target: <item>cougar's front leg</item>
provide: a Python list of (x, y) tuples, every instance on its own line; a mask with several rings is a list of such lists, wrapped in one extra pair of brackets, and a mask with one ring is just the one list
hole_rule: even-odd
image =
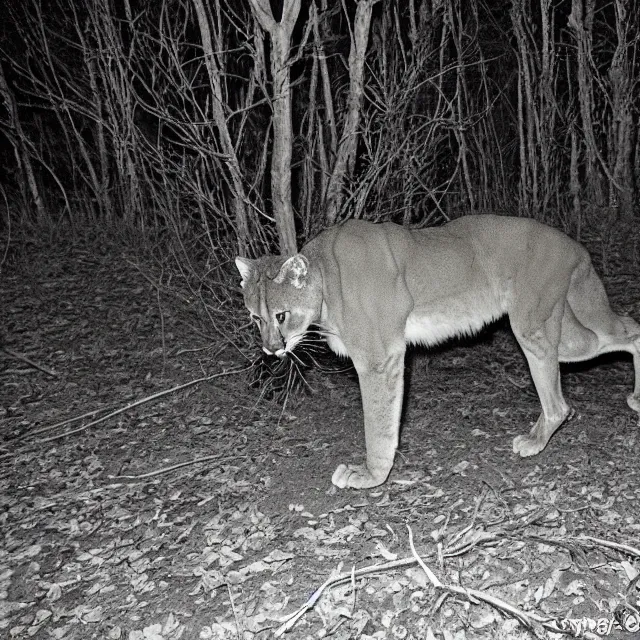
[(405, 349), (403, 344), (402, 349), (377, 361), (358, 362), (354, 359), (354, 364), (358, 373), (363, 406), (366, 448), (366, 465), (339, 465), (332, 477), (333, 484), (340, 488), (350, 487), (358, 489), (374, 487), (381, 484), (386, 480), (393, 465), (396, 449), (398, 444), (400, 420), (403, 397), (403, 378)]

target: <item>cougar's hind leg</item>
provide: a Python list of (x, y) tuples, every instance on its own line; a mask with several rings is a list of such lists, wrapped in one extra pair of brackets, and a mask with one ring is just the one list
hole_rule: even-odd
[(627, 403), (632, 409), (640, 414), (640, 326), (632, 318), (616, 315), (609, 308), (606, 315), (602, 315), (599, 324), (593, 316), (584, 320), (593, 328), (585, 327), (576, 317), (569, 306), (563, 321), (562, 338), (559, 350), (559, 358), (561, 362), (572, 362), (590, 360), (604, 353), (622, 351), (630, 353), (633, 359), (635, 380), (633, 393), (627, 395)]
[(562, 316), (566, 299), (562, 298), (551, 311), (551, 315), (545, 318), (538, 314), (539, 308), (535, 303), (520, 309), (510, 317), (512, 329), (526, 357), (530, 371), (542, 408), (542, 412), (528, 435), (517, 436), (513, 442), (513, 451), (524, 457), (534, 455), (542, 451), (553, 434), (569, 416), (570, 409), (563, 397), (561, 388), (558, 353)]
[(386, 480), (393, 465), (398, 442), (403, 396), (403, 381), (405, 345), (399, 344), (385, 354), (375, 358), (353, 359), (358, 374), (364, 413), (366, 453), (366, 465), (339, 465), (332, 477), (332, 483), (340, 488), (350, 487), (358, 489), (374, 487), (381, 484)]
[(558, 349), (559, 362), (572, 362), (588, 360), (597, 356), (599, 352), (600, 341), (597, 333), (583, 325), (577, 317), (569, 301), (566, 302), (561, 325), (561, 337)]
[(560, 348), (560, 361), (577, 361), (590, 359), (604, 353), (620, 351), (628, 352), (632, 355), (635, 375), (634, 390), (627, 398), (627, 403), (632, 409), (640, 414), (640, 326), (633, 318), (616, 314), (611, 308), (606, 292), (600, 279), (590, 263), (584, 263), (574, 274), (567, 298), (567, 306), (562, 325), (562, 338)]
[(634, 373), (635, 378), (633, 392), (627, 396), (627, 402), (630, 408), (635, 411), (640, 415), (640, 325), (630, 317), (618, 316), (621, 323), (625, 327), (627, 349), (623, 349), (631, 354), (633, 359)]

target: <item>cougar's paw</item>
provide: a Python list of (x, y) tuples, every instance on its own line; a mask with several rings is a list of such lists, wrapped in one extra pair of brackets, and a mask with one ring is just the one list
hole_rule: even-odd
[(545, 443), (541, 443), (538, 439), (529, 435), (519, 435), (513, 439), (513, 451), (523, 457), (527, 457), (535, 455), (541, 452), (545, 447)]
[(630, 394), (627, 398), (627, 403), (630, 408), (635, 411), (639, 413), (640, 413), (640, 398), (632, 394)]
[(361, 489), (374, 487), (383, 483), (386, 479), (388, 473), (381, 477), (375, 477), (368, 469), (365, 465), (350, 465), (340, 464), (332, 475), (332, 483), (339, 488), (348, 488)]

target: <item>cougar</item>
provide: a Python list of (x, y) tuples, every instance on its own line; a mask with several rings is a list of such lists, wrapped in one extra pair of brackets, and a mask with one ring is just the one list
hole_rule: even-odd
[(254, 260), (237, 257), (246, 306), (260, 330), (264, 352), (283, 358), (297, 346), (312, 325), (317, 327), (334, 353), (351, 358), (358, 375), (364, 413), (366, 461), (363, 465), (339, 464), (331, 479), (337, 487), (370, 488), (385, 482), (392, 467), (398, 442), (403, 392), (403, 364), (407, 344), (433, 345), (455, 336), (471, 334), (506, 314), (512, 330), (526, 358), (543, 411), (528, 434), (515, 437), (512, 450), (523, 457), (539, 454), (571, 412), (561, 390), (559, 362), (585, 361), (607, 352), (626, 351), (633, 355), (636, 387), (626, 400), (633, 410), (640, 413), (640, 326), (633, 319), (612, 312), (603, 286), (584, 247), (561, 232), (530, 219), (478, 214), (458, 219), (440, 227), (416, 230), (389, 223), (378, 224), (355, 220), (327, 229), (291, 257), (267, 256)]

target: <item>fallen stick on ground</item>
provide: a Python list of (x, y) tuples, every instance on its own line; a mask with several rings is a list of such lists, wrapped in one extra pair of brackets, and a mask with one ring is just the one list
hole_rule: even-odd
[(416, 564), (415, 558), (411, 557), (380, 564), (373, 565), (352, 571), (348, 573), (329, 579), (318, 588), (301, 608), (286, 618), (284, 622), (274, 633), (275, 637), (279, 637), (293, 628), (299, 619), (312, 609), (320, 598), (323, 592), (327, 589), (334, 586), (355, 580), (355, 578), (371, 574), (399, 568), (412, 566)]
[(234, 461), (238, 461), (243, 456), (229, 456), (221, 459), (220, 456), (211, 455), (176, 464), (149, 472), (137, 475), (128, 475), (108, 476), (111, 481), (126, 480), (129, 484), (132, 481), (138, 481), (143, 480), (170, 472), (182, 468), (205, 462), (214, 461), (221, 463)]
[(58, 373), (52, 369), (38, 363), (26, 356), (6, 347), (2, 347), (0, 350), (12, 357), (19, 360), (24, 362), (37, 369), (53, 377), (57, 377)]
[(589, 536), (583, 535), (573, 539), (580, 543), (589, 542), (593, 544), (616, 550), (622, 553), (633, 556), (640, 559), (640, 549), (624, 544), (609, 541)]
[(225, 371), (197, 379), (151, 395), (131, 403), (98, 419), (72, 430), (36, 441), (39, 443), (44, 443), (57, 440), (83, 431), (104, 421), (115, 416), (126, 412), (134, 408), (147, 403), (197, 384), (215, 379), (224, 376), (240, 373), (249, 369), (251, 367), (242, 367), (244, 368)]
[[(535, 632), (536, 628), (541, 631), (540, 627), (556, 633), (570, 633), (560, 626), (560, 622), (557, 618), (544, 616), (534, 612), (527, 612), (514, 605), (497, 597), (480, 590), (442, 583), (439, 579), (424, 562), (415, 549), (411, 527), (407, 526), (412, 556), (382, 564), (367, 566), (329, 579), (319, 587), (302, 607), (282, 621), (282, 625), (275, 630), (274, 636), (279, 637), (293, 628), (300, 618), (313, 608), (327, 589), (350, 581), (354, 583), (356, 577), (412, 566), (418, 564), (424, 571), (436, 592), (441, 592), (441, 597), (453, 594), (463, 597), (471, 603), (484, 602), (503, 613), (515, 619), (529, 629)], [(444, 557), (459, 555), (465, 547), (469, 550), (481, 542), (494, 542), (498, 536), (491, 534), (475, 536), (472, 544), (463, 544), (460, 549), (445, 550)], [(622, 552), (630, 553), (637, 552), (632, 546), (609, 542), (584, 536), (575, 540), (599, 543)], [(599, 640), (600, 636), (583, 629), (581, 637), (591, 640)]]
[[(217, 378), (244, 372), (251, 368), (251, 365), (246, 367), (224, 371), (197, 379), (156, 393), (128, 404), (99, 418), (77, 428), (49, 437), (35, 440), (33, 443), (26, 443), (36, 445), (54, 441), (76, 434), (132, 409), (197, 384), (210, 381)], [(39, 430), (35, 433), (42, 433), (50, 430), (58, 426), (78, 420), (73, 418)], [(21, 451), (14, 451), (10, 453), (3, 454), (0, 458), (5, 458), (10, 456), (14, 456)], [(33, 434), (27, 433), (18, 440), (23, 440)], [(89, 412), (80, 417), (92, 415), (95, 413)]]
[[(416, 560), (425, 573), (436, 590), (464, 596), (470, 602), (482, 601), (505, 614), (514, 618), (530, 630), (535, 630), (536, 624), (554, 632), (562, 632), (555, 617), (542, 616), (534, 612), (527, 612), (504, 600), (480, 590), (468, 588), (453, 584), (443, 584), (424, 562), (415, 549), (411, 527), (407, 525), (411, 550)], [(600, 636), (586, 632), (582, 637), (595, 639)]]
[(80, 415), (69, 418), (52, 425), (35, 430), (31, 430), (26, 432), (12, 440), (12, 442), (18, 442), (27, 438), (54, 430), (69, 424), (80, 421), (93, 416), (103, 411), (107, 411), (116, 407), (120, 406), (121, 402), (115, 402)]

